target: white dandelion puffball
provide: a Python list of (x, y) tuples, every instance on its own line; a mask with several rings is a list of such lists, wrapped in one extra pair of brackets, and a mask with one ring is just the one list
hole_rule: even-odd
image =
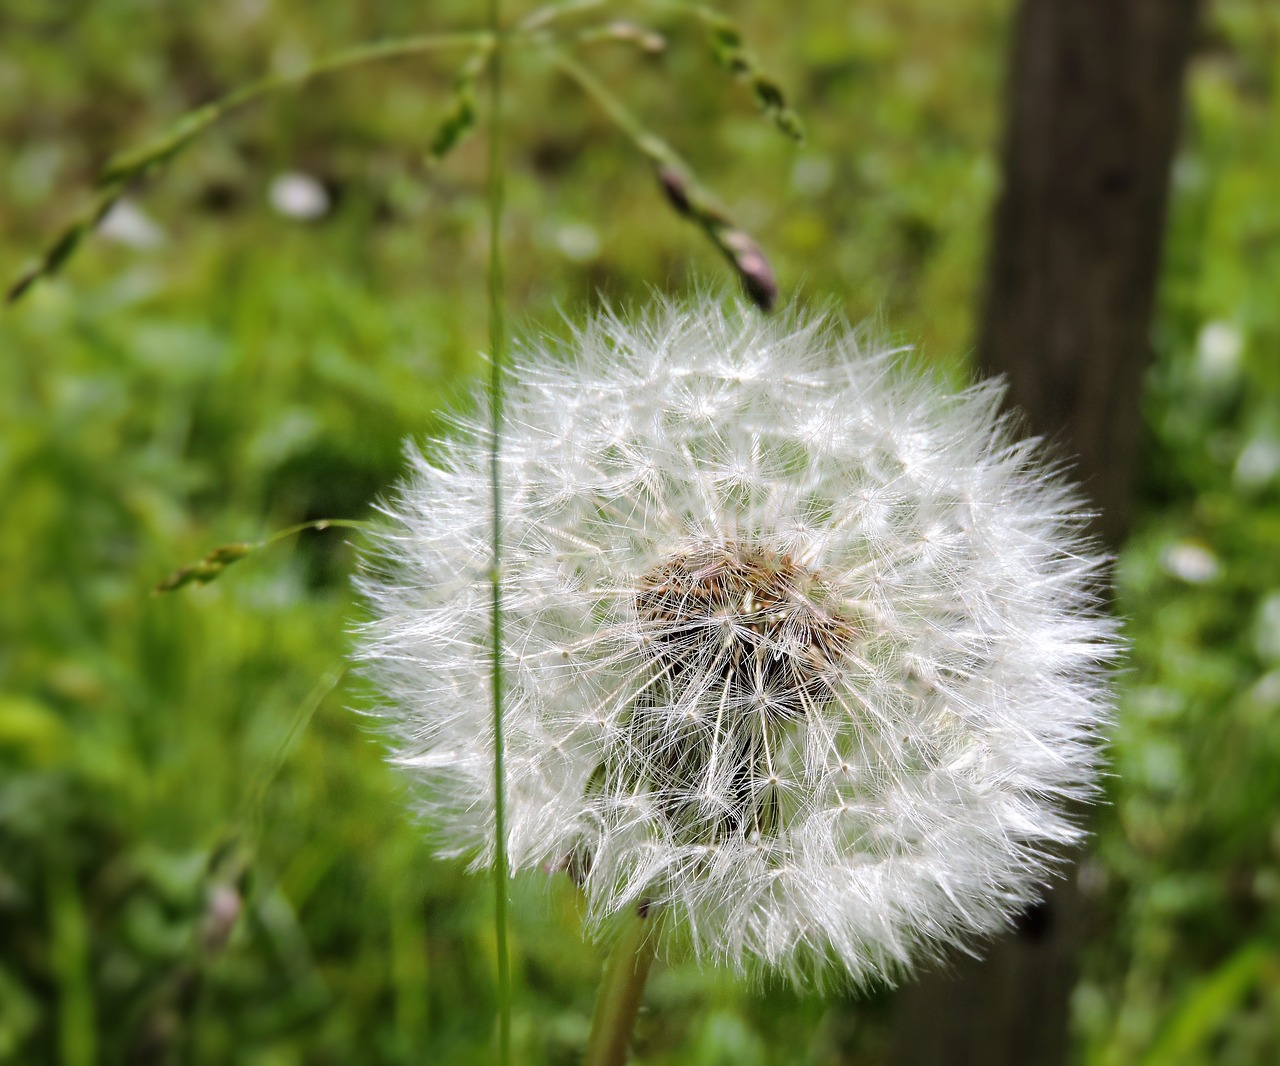
[[(1039, 892), (1062, 848), (1080, 837), (1063, 804), (1089, 794), (1111, 696), (1105, 668), (1116, 651), (1115, 627), (1096, 602), (1101, 563), (1079, 497), (1035, 441), (1016, 441), (1000, 408), (1003, 386), (987, 382), (956, 393), (837, 323), (795, 315), (778, 321), (705, 301), (662, 304), (635, 322), (603, 313), (563, 344), (525, 347), (508, 379), (500, 458), (508, 853), (513, 870), (546, 864), (579, 878), (597, 934), (622, 910), (649, 907), (660, 949), (751, 972), (780, 971), (799, 984), (894, 981), (916, 961), (998, 930)], [(492, 864), (490, 437), (482, 413), (414, 462), (362, 581), (371, 610), (359, 654), (380, 690), (397, 762), (413, 774), (444, 853)]]

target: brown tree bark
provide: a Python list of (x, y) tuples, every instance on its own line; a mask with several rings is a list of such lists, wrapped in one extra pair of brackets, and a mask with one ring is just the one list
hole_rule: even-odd
[(1022, 0), (1014, 33), (1001, 199), (997, 205), (979, 352), (983, 370), (1009, 376), (1012, 403), (1027, 415), (1032, 430), (1050, 437), (1079, 458), (1078, 473), (1102, 515), (1098, 529), (1114, 547), (1127, 532), (1139, 430), (1140, 385), (1151, 354), (1149, 339), (1171, 167), (1176, 142), (1184, 76), (1198, 7), (1198, 0)]
[[(1011, 402), (1025, 414), (1029, 429), (1050, 439), (1066, 455), (1078, 456), (1076, 474), (1100, 512), (1097, 531), (1114, 548), (1127, 532), (1140, 430), (1140, 387), (1150, 354), (1149, 337), (1184, 76), (1199, 0), (1021, 0), (1014, 27), (1002, 167), (1003, 186), (996, 212), (978, 350), (983, 371), (1007, 375)], [(1017, 930), (993, 943), (984, 962), (966, 959), (927, 977), (898, 994), (891, 1061), (897, 1066), (1056, 1066), (1068, 1057), (1068, 999), (1076, 977), (1075, 955), (1087, 931), (1087, 911), (1073, 868), (1044, 904), (1025, 915)]]

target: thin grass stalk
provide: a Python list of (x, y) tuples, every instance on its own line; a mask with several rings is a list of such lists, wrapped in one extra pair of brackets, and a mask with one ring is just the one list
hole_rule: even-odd
[(482, 48), (491, 42), (489, 35), (481, 33), (459, 32), (409, 37), (359, 45), (286, 73), (269, 75), (236, 90), (185, 115), (162, 135), (136, 149), (124, 151), (111, 158), (97, 179), (99, 187), (134, 178), (150, 167), (168, 160), (208, 127), (261, 98), (275, 92), (303, 85), (315, 78), (376, 61), (414, 56), (436, 51), (472, 46)]
[(565, 51), (547, 46), (556, 65), (584, 92), (651, 162), (665, 194), (677, 213), (695, 222), (735, 270), (747, 294), (762, 311), (771, 311), (778, 296), (777, 282), (772, 268), (760, 247), (750, 235), (735, 225), (718, 202), (696, 178), (691, 168), (665, 140), (646, 127), (594, 74)]
[(500, 22), (500, 0), (489, 0), (489, 28), (495, 42), (489, 74), (490, 97), (488, 179), (489, 251), (490, 410), (491, 414), (490, 488), (492, 505), (491, 543), (492, 547), (491, 592), (492, 661), (491, 666), (495, 831), (495, 860), (493, 866), (495, 897), (495, 930), (498, 988), (498, 1061), (501, 1066), (510, 1066), (511, 984), (507, 933), (509, 876), (505, 808), (503, 705), (500, 445), (502, 425), (503, 373), (506, 346), (502, 246), (504, 207), (504, 182), (502, 89), (505, 43)]
[(469, 46), (482, 48), (491, 43), (487, 33), (454, 33), (413, 37), (361, 45), (326, 58), (292, 72), (265, 77), (186, 114), (158, 136), (136, 148), (127, 149), (111, 158), (96, 180), (98, 191), (91, 206), (77, 216), (45, 251), (38, 262), (23, 272), (9, 288), (4, 300), (11, 304), (20, 299), (38, 280), (56, 273), (125, 193), (129, 183), (166, 164), (209, 127), (251, 103), (274, 92), (302, 85), (317, 77), (378, 60), (416, 55), (444, 49)]

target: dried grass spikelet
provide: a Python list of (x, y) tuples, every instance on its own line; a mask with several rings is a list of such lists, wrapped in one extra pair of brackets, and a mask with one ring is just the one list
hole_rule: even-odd
[[(634, 320), (597, 315), (562, 346), (526, 345), (509, 379), (502, 449), (509, 855), (513, 870), (547, 863), (580, 877), (592, 929), (605, 932), (613, 915), (641, 905), (659, 916), (660, 949), (749, 972), (780, 971), (801, 985), (896, 980), (918, 960), (994, 932), (1039, 892), (1059, 850), (1080, 837), (1063, 804), (1091, 793), (1099, 732), (1112, 702), (1105, 667), (1116, 652), (1115, 624), (1100, 612), (1095, 592), (1101, 565), (1079, 497), (1035, 441), (1015, 440), (1000, 409), (1002, 385), (988, 382), (955, 393), (835, 321), (798, 315), (763, 321), (745, 305), (664, 302)], [(412, 452), (413, 470), (386, 511), (392, 521), (362, 579), (371, 610), (360, 655), (381, 691), (396, 762), (414, 777), (443, 852), (489, 865), (493, 856), (489, 671), (488, 434), (476, 417), (426, 457)]]

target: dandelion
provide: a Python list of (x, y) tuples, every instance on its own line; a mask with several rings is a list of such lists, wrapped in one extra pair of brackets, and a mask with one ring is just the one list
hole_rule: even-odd
[[(590, 930), (607, 937), (618, 914), (653, 915), (647, 935), (660, 951), (752, 973), (781, 972), (799, 985), (897, 981), (917, 962), (995, 932), (1038, 893), (1063, 848), (1081, 837), (1064, 805), (1091, 792), (1099, 732), (1111, 703), (1105, 666), (1116, 650), (1115, 625), (1100, 612), (1096, 590), (1102, 558), (1088, 537), (1082, 501), (1038, 442), (1014, 439), (998, 382), (954, 392), (857, 332), (822, 318), (760, 319), (747, 307), (665, 302), (635, 322), (601, 313), (565, 343), (526, 346), (509, 381), (502, 443), (508, 846), (511, 868), (565, 868), (582, 884)], [(489, 866), (494, 856), (489, 703), (489, 443), (482, 416), (420, 455), (387, 513), (392, 525), (361, 579), (372, 610), (360, 654), (381, 690), (396, 761), (413, 775), (443, 852)]]

